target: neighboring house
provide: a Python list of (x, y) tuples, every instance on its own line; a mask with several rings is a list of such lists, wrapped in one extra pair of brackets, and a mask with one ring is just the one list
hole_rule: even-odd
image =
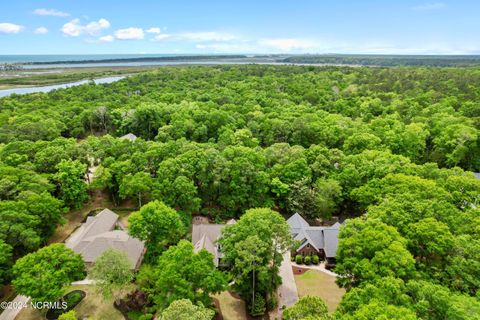
[(108, 249), (114, 249), (125, 252), (129, 258), (131, 262), (132, 269), (138, 269), (143, 258), (145, 247), (143, 242), (130, 236), (124, 229), (116, 229), (119, 216), (109, 209), (105, 209), (94, 216), (88, 216), (86, 222), (81, 225), (65, 242), (66, 246), (70, 248), (81, 255), (87, 264), (92, 264), (102, 253)]
[(333, 225), (328, 227), (322, 226), (310, 226), (297, 212), (286, 221), (290, 227), (293, 239), (299, 243), (298, 247), (294, 250), (296, 255), (300, 254), (303, 256), (307, 256), (318, 255), (321, 260), (325, 259), (329, 265), (334, 265), (336, 261), (336, 253), (338, 246), (338, 235), (341, 224), (337, 222)]
[(123, 140), (127, 140), (134, 141), (137, 139), (137, 136), (131, 133), (129, 133), (125, 135), (120, 137), (119, 139)]
[(480, 180), (480, 172), (474, 172), (475, 177)]
[[(192, 242), (194, 246), (194, 252), (198, 252), (203, 249), (205, 249), (213, 255), (214, 264), (218, 267), (223, 265), (221, 260), (223, 256), (221, 249), (217, 243), (218, 238), (221, 236), (221, 230), (226, 226), (223, 224), (193, 224), (192, 229)], [(237, 222), (233, 219), (232, 219), (226, 223), (228, 224), (234, 224)]]

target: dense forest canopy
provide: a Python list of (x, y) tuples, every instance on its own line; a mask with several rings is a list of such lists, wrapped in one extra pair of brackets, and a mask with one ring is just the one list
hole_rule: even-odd
[[(344, 319), (357, 319), (368, 310), (373, 314), (405, 314), (410, 319), (472, 319), (479, 314), (480, 260), (480, 182), (470, 171), (480, 171), (480, 68), (357, 68), (335, 67), (243, 65), (202, 67), (167, 67), (133, 76), (109, 85), (90, 84), (44, 93), (11, 96), (0, 100), (0, 247), (1, 281), (9, 281), (12, 261), (42, 246), (62, 219), (65, 207), (74, 208), (80, 206), (86, 193), (82, 178), (88, 166), (99, 166), (91, 187), (107, 189), (114, 202), (129, 198), (140, 204), (158, 200), (151, 206), (175, 208), (180, 214), (169, 214), (176, 225), (189, 221), (191, 214), (200, 212), (220, 221), (239, 216), (250, 208), (272, 208), (285, 215), (297, 212), (310, 219), (328, 218), (333, 214), (349, 218), (341, 230), (337, 269), (339, 284), (349, 289), (337, 312)], [(134, 141), (115, 138), (131, 132), (140, 138)], [(169, 229), (181, 238), (184, 232), (180, 227)], [(144, 217), (140, 212), (138, 218), (140, 233)]]
[(311, 55), (296, 55), (277, 60), (277, 61), (293, 63), (306, 63), (343, 65), (345, 64), (363, 66), (381, 66), (385, 67), (402, 66), (419, 66), (442, 67), (455, 67), (480, 66), (480, 55), (382, 55), (340, 54), (318, 55)]

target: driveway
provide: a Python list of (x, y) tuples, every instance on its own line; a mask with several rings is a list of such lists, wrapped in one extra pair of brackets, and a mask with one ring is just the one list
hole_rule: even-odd
[(289, 251), (284, 254), (282, 263), (280, 267), (279, 274), (282, 279), (282, 283), (278, 290), (279, 301), (278, 305), (280, 309), (284, 306), (288, 307), (294, 305), (299, 299), (296, 285), (292, 268), (290, 257), (290, 253)]
[(30, 298), (27, 297), (22, 295), (17, 295), (13, 301), (11, 303), (11, 307), (13, 308), (6, 308), (0, 315), (0, 320), (14, 320), (19, 312), (26, 306), (30, 299)]
[(318, 265), (314, 265), (296, 264), (295, 262), (291, 262), (293, 266), (305, 269), (311, 269), (320, 271), (334, 277), (335, 277), (339, 276), (335, 273), (325, 268), (325, 264), (323, 262)]

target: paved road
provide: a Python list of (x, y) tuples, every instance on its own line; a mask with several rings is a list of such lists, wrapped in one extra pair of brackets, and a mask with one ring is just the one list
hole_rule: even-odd
[(18, 306), (18, 308), (9, 308), (4, 310), (0, 315), (0, 320), (14, 320), (19, 312), (21, 311), (22, 307), (23, 306), (27, 305), (28, 301), (29, 303), (30, 298), (27, 297), (22, 295), (17, 295), (13, 301), (11, 303), (12, 306)]
[(290, 257), (290, 252), (284, 253), (283, 261), (280, 267), (279, 273), (282, 279), (282, 283), (278, 290), (279, 298), (279, 303), (278, 305), (280, 309), (284, 305), (287, 307), (291, 306), (297, 302), (299, 298), (292, 268)]

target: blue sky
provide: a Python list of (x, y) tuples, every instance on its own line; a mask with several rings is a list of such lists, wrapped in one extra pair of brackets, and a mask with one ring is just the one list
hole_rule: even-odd
[(49, 0), (2, 0), (0, 4), (0, 54), (77, 54), (138, 53), (338, 53), (407, 54), (480, 54), (480, 0), (423, 1), (403, 0), (255, 0), (222, 1), (206, 0), (138, 0), (132, 1), (114, 0)]

